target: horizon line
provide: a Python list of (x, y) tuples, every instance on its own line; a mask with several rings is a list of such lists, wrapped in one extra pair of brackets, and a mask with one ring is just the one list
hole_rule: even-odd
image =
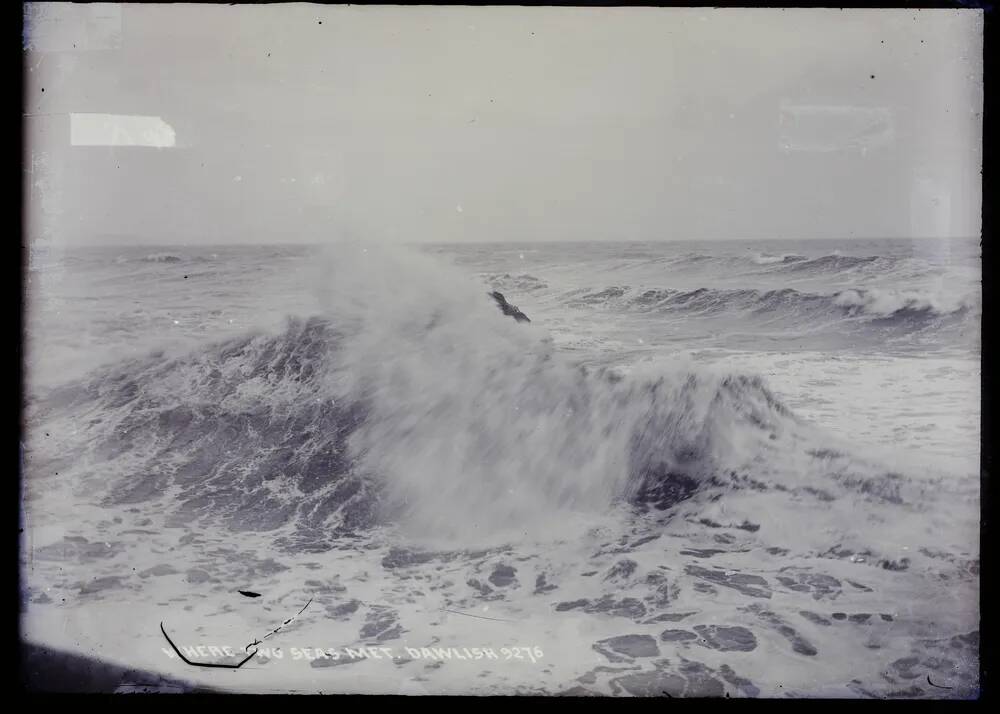
[[(499, 245), (522, 244), (577, 244), (581, 243), (604, 244), (641, 244), (696, 243), (816, 241), (937, 241), (944, 242), (955, 241), (982, 240), (982, 235), (962, 236), (867, 236), (831, 237), (703, 238), (619, 239), (597, 239), (589, 238), (567, 239), (532, 239), (488, 240), (462, 239), (425, 241), (421, 240), (399, 241), (383, 239), (370, 239), (377, 243), (401, 245)], [(199, 247), (280, 246), (325, 246), (345, 242), (356, 242), (356, 239), (286, 241), (264, 240), (209, 242), (180, 241), (176, 242), (145, 242), (129, 241), (123, 235), (121, 240), (96, 242), (80, 241), (57, 241), (40, 238), (30, 239), (21, 244), (28, 249), (43, 247), (83, 248), (119, 247), (140, 248), (175, 247)]]

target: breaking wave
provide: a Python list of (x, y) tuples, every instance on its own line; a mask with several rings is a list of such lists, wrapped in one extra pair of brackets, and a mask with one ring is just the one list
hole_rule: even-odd
[[(251, 334), (179, 355), (160, 352), (105, 368), (49, 392), (40, 400), (35, 417), (77, 439), (74, 463), (50, 463), (51, 472), (73, 473), (75, 487), (114, 503), (159, 502), (172, 524), (215, 525), (233, 530), (275, 530), (278, 547), (321, 550), (334, 546), (332, 538), (390, 522), (415, 533), (448, 536), (461, 513), (461, 536), (491, 538), (553, 521), (556, 512), (604, 512), (613, 504), (665, 510), (708, 489), (835, 489), (892, 502), (902, 500), (900, 478), (847, 456), (832, 464), (827, 440), (785, 408), (758, 376), (731, 374), (683, 364), (648, 364), (629, 373), (581, 368), (553, 350), (540, 327), (506, 319), (475, 286), (419, 256), (343, 247), (316, 272), (325, 314), (292, 321), (278, 334)], [(665, 295), (664, 300), (697, 301), (701, 296)]]
[(656, 259), (656, 261), (679, 267), (698, 268), (724, 267), (730, 269), (743, 265), (750, 268), (784, 272), (807, 273), (836, 273), (850, 271), (868, 266), (882, 270), (889, 270), (907, 259), (890, 256), (854, 256), (835, 253), (812, 257), (794, 253), (786, 253), (776, 254), (762, 253), (738, 255), (711, 255), (696, 253), (687, 253), (682, 255)]
[(525, 273), (513, 275), (509, 273), (493, 273), (491, 274), (485, 274), (481, 276), (484, 280), (491, 288), (503, 291), (522, 292), (530, 292), (547, 289), (548, 285), (546, 282), (532, 275)]

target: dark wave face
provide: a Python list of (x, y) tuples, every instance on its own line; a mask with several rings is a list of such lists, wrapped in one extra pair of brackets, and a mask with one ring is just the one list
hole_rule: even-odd
[(82, 420), (86, 424), (81, 445), (90, 464), (99, 465), (100, 471), (83, 470), (83, 479), (106, 483), (110, 474), (118, 474), (102, 497), (107, 504), (126, 504), (169, 499), (170, 522), (214, 524), (234, 531), (271, 530), (294, 521), (307, 530), (323, 525), (331, 537), (343, 530), (370, 524), (375, 490), (370, 482), (354, 476), (344, 440), (365, 417), (362, 403), (341, 404), (318, 392), (317, 375), (324, 369), (335, 334), (325, 322), (313, 320), (294, 324), (279, 336), (246, 336), (176, 359), (160, 354), (99, 370), (87, 379), (54, 390), (40, 403), (40, 416)]

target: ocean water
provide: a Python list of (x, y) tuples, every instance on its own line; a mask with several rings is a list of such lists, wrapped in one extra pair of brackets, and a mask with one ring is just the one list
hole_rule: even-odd
[[(399, 246), (344, 242), (326, 246), (112, 247), (31, 252), (28, 272), (22, 625), (26, 639), (237, 692), (574, 693), (693, 696), (972, 697), (978, 691), (979, 463), (981, 268), (977, 241), (846, 240), (688, 243), (529, 243)], [(178, 644), (260, 650), (240, 671), (194, 668), (169, 655), (160, 621)], [(486, 293), (496, 289), (531, 318), (526, 324), (504, 317)]]

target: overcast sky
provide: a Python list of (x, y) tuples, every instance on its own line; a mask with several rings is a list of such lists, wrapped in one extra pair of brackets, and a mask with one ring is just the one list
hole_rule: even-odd
[[(982, 15), (980, 11), (482, 7), (392, 7), (140, 5), (35, 5), (26, 9), (26, 168), (31, 186), (28, 227), (34, 237), (66, 244), (102, 242), (309, 242), (346, 234), (388, 240), (616, 240), (968, 236), (979, 235), (982, 86)], [(70, 130), (70, 113), (159, 117), (174, 146), (94, 146)]]

